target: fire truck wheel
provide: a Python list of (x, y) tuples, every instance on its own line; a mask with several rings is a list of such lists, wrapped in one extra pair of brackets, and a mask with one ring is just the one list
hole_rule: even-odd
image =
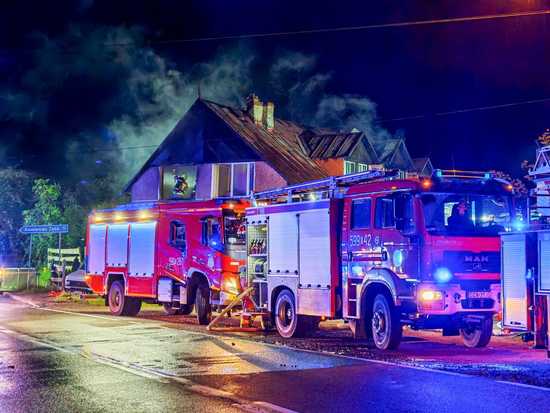
[(113, 315), (120, 316), (133, 316), (140, 312), (141, 305), (141, 300), (131, 298), (124, 295), (124, 287), (121, 281), (114, 281), (109, 290), (108, 297), (108, 303), (110, 311)]
[(199, 286), (196, 290), (195, 305), (195, 310), (197, 315), (197, 319), (200, 325), (207, 325), (210, 323), (211, 315), (211, 307), (209, 299), (210, 293), (208, 285), (202, 285)]
[(296, 307), (294, 297), (290, 291), (285, 289), (281, 291), (277, 297), (275, 305), (275, 325), (279, 335), (285, 338), (298, 337), (302, 337), (311, 334), (314, 330), (314, 326), (318, 326), (318, 323), (314, 322), (317, 317), (311, 317), (299, 315), (296, 312)]
[(398, 348), (402, 337), (402, 328), (399, 316), (399, 314), (384, 294), (379, 294), (375, 296), (373, 303), (371, 323), (372, 337), (374, 343), (377, 348), (383, 350)]
[(493, 327), (493, 321), (491, 316), (486, 317), (482, 320), (480, 325), (460, 329), (460, 333), (463, 339), (465, 346), (471, 348), (479, 348), (487, 346), (491, 339)]
[(141, 308), (142, 302), (140, 299), (126, 297), (126, 302), (124, 310), (123, 315), (130, 316), (135, 316), (139, 313)]

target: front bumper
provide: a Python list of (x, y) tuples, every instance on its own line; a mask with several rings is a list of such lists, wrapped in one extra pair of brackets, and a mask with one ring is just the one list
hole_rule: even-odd
[[(501, 288), (499, 283), (491, 284), (488, 290), (480, 291), (476, 290), (477, 296), (469, 295), (474, 291), (467, 291), (458, 284), (440, 285), (433, 283), (421, 283), (417, 286), (416, 293), (416, 302), (419, 315), (453, 315), (459, 313), (477, 313), (482, 312), (495, 313), (500, 311), (500, 296)], [(428, 297), (432, 295), (425, 291), (433, 291), (437, 297), (441, 296), (441, 300), (427, 300), (423, 297)]]

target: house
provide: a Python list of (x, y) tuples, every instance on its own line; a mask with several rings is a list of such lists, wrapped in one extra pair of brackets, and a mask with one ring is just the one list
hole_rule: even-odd
[(408, 153), (404, 140), (400, 139), (377, 141), (359, 131), (343, 132), (305, 126), (274, 117), (275, 108), (273, 103), (262, 103), (257, 96), (251, 95), (247, 100), (247, 108), (239, 109), (199, 98), (194, 103), (127, 185), (125, 190), (131, 194), (132, 201), (148, 201), (162, 199), (203, 199), (246, 196), (250, 193), (321, 178), (363, 171), (383, 166), (415, 171), (415, 164)]

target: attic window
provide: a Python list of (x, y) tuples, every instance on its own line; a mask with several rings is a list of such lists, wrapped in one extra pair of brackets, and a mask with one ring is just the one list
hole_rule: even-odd
[(356, 163), (351, 161), (344, 161), (344, 173), (345, 175), (350, 174), (357, 172), (356, 165)]
[(212, 166), (212, 198), (248, 196), (254, 188), (254, 163), (231, 163), (229, 164), (217, 164)]

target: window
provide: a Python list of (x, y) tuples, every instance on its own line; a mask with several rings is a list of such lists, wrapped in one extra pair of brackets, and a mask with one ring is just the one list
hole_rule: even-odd
[(395, 227), (395, 225), (394, 198), (385, 197), (383, 198), (378, 198), (376, 201), (375, 219), (375, 223), (377, 228), (388, 228)]
[(361, 199), (352, 201), (351, 220), (351, 229), (365, 229), (370, 227), (371, 213), (371, 199)]
[(212, 167), (212, 198), (225, 197), (231, 197), (246, 196), (250, 194), (254, 187), (254, 175), (255, 171), (254, 167), (254, 163), (232, 163), (228, 164), (217, 164)]
[(369, 170), (369, 166), (366, 164), (361, 163), (357, 163), (357, 172), (365, 172)]
[(352, 174), (356, 172), (356, 163), (354, 162), (348, 161), (344, 161), (344, 174)]
[(218, 219), (214, 217), (206, 217), (202, 219), (202, 243), (211, 247), (218, 250), (223, 250), (223, 241), (221, 237), (221, 227), (220, 223)]
[(186, 236), (185, 225), (178, 221), (172, 221), (170, 225), (170, 245), (181, 250), (185, 252), (186, 250)]

